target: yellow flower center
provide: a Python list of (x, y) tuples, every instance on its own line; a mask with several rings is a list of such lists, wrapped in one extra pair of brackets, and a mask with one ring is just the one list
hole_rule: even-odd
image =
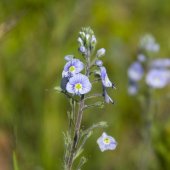
[(72, 65), (69, 69), (70, 73), (71, 72), (75, 71), (75, 67), (73, 66)]
[(109, 144), (110, 143), (110, 139), (108, 138), (106, 138), (103, 140), (105, 144)]
[(160, 78), (159, 77), (155, 77), (155, 79), (154, 79), (156, 83), (159, 83), (160, 82)]
[(78, 82), (75, 86), (76, 89), (78, 90), (82, 89), (82, 85), (79, 83)]

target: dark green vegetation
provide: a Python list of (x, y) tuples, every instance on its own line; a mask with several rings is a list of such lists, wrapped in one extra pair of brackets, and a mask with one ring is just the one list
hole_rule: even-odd
[[(142, 124), (142, 110), (138, 100), (134, 97), (127, 96), (127, 69), (129, 65), (135, 58), (139, 38), (145, 33), (152, 33), (160, 44), (161, 50), (156, 56), (166, 57), (170, 56), (170, 21), (169, 23), (170, 9), (169, 0), (141, 0), (135, 1), (125, 0), (110, 0), (106, 1), (100, 0), (86, 0), (82, 1), (68, 0), (1, 0), (0, 3), (0, 152), (0, 166), (12, 166), (12, 158), (13, 152), (15, 149), (20, 170), (58, 170), (62, 169), (63, 154), (63, 133), (67, 128), (68, 125), (66, 112), (69, 107), (68, 101), (66, 101), (64, 96), (55, 92), (52, 88), (60, 83), (62, 70), (65, 62), (63, 57), (67, 54), (73, 54), (77, 57), (80, 56), (76, 50), (78, 33), (81, 27), (90, 26), (94, 31), (98, 41), (97, 48), (103, 47), (106, 48), (106, 56), (104, 62), (107, 66), (110, 79), (115, 83), (117, 90), (110, 92), (115, 101), (115, 105), (106, 105), (104, 109), (92, 109), (87, 111), (84, 115), (84, 127), (102, 120), (109, 123), (108, 133), (116, 138), (118, 145), (117, 150), (101, 153), (96, 143), (96, 139), (101, 135), (102, 131), (94, 133), (87, 143), (85, 152), (88, 162), (83, 169), (110, 170), (131, 170), (139, 169), (141, 155), (146, 152), (141, 134)], [(151, 169), (156, 170), (166, 170), (170, 169), (170, 97), (166, 96), (170, 90), (170, 87), (165, 89), (156, 91), (153, 98), (153, 103), (157, 101), (156, 108), (152, 108), (156, 111), (152, 134), (152, 143), (154, 155), (150, 161)], [(7, 170), (11, 168), (4, 168), (0, 167), (0, 169)]]

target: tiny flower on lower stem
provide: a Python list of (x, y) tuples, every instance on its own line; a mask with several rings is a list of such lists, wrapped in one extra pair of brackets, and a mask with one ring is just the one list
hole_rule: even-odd
[(108, 136), (104, 131), (102, 135), (102, 136), (98, 138), (97, 142), (99, 146), (99, 147), (102, 152), (106, 150), (114, 150), (116, 148), (117, 144), (116, 140), (111, 136)]
[(141, 79), (144, 73), (144, 70), (140, 62), (136, 61), (137, 62), (132, 63), (128, 70), (128, 76), (131, 80), (136, 81), (142, 80)]
[(168, 70), (156, 69), (152, 69), (147, 73), (146, 78), (146, 84), (151, 87), (154, 88), (162, 88), (166, 86), (169, 82), (170, 75), (170, 71)]
[(102, 83), (104, 87), (110, 87), (115, 88), (113, 83), (109, 80), (106, 70), (106, 69), (103, 65), (101, 68), (100, 66), (100, 71)]
[(78, 59), (73, 59), (69, 61), (68, 61), (64, 67), (64, 69), (62, 73), (62, 77), (70, 77), (81, 72), (83, 70), (84, 66), (84, 64)]
[(85, 94), (89, 92), (91, 90), (92, 86), (87, 76), (84, 75), (79, 73), (80, 74), (77, 74), (70, 78), (69, 81), (66, 86), (66, 90), (70, 93), (77, 95)]

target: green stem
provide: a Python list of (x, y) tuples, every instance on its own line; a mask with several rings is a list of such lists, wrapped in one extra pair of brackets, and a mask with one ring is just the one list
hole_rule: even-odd
[[(85, 99), (85, 95), (83, 95), (82, 94), (81, 99), (79, 103), (79, 107), (76, 121), (74, 132), (74, 135), (70, 151), (69, 156), (66, 163), (66, 170), (71, 170), (72, 168), (72, 166), (74, 161), (74, 157), (77, 149), (77, 145), (79, 141), (80, 135), (80, 131), (83, 114), (83, 111)], [(90, 51), (89, 49), (86, 57), (86, 67), (85, 72), (87, 73), (85, 73), (87, 77), (89, 77), (90, 71)]]
[(154, 115), (153, 108), (152, 95), (150, 89), (148, 95), (146, 95), (143, 102), (146, 102), (143, 105), (143, 131), (142, 133), (143, 137), (144, 149), (142, 149), (143, 153), (141, 158), (140, 160), (139, 169), (144, 170), (150, 169), (149, 168), (149, 163), (150, 157), (152, 153), (151, 138), (151, 132), (153, 121), (153, 113)]

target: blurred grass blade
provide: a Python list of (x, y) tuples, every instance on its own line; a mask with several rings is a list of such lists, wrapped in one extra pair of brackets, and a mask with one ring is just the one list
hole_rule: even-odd
[(19, 170), (18, 162), (17, 159), (15, 151), (13, 153), (13, 166), (14, 170)]

